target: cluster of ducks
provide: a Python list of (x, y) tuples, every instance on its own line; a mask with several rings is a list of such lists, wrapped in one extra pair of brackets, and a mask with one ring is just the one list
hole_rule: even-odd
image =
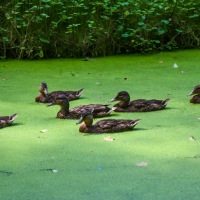
[[(48, 94), (48, 88), (46, 83), (42, 82), (39, 88), (40, 95), (35, 98), (36, 102), (44, 103), (48, 103), (47, 106), (59, 105), (60, 109), (57, 114), (57, 118), (64, 119), (79, 119), (76, 124), (81, 124), (79, 130), (80, 132), (87, 133), (108, 133), (117, 132), (128, 131), (132, 129), (139, 123), (141, 119), (132, 120), (124, 119), (107, 119), (98, 121), (97, 123), (93, 125), (93, 118), (96, 118), (108, 116), (112, 111), (117, 112), (147, 112), (152, 111), (161, 110), (165, 108), (170, 99), (168, 98), (164, 100), (150, 99), (152, 100), (140, 99), (130, 101), (130, 94), (126, 91), (121, 91), (113, 98), (108, 102), (120, 101), (111, 108), (109, 108), (109, 104), (95, 104), (81, 105), (71, 109), (69, 109), (69, 101), (75, 100), (80, 98), (81, 94), (83, 93), (83, 89), (76, 91), (55, 91)], [(4, 116), (0, 117), (0, 128), (6, 127), (11, 125), (13, 121), (17, 118), (17, 114), (10, 116)], [(190, 100), (191, 103), (200, 103), (200, 85), (197, 85), (189, 95), (194, 95)]]

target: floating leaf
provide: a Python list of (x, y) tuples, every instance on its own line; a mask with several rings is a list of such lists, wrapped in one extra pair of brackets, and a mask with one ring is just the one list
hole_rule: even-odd
[(48, 131), (47, 129), (42, 129), (44, 130), (40, 130), (40, 132), (44, 133)]
[(115, 140), (109, 136), (107, 136), (103, 138), (105, 139), (103, 140), (111, 142)]
[(53, 173), (57, 173), (59, 171), (56, 169), (49, 168), (47, 169), (40, 169), (40, 171), (49, 171)]
[(139, 162), (141, 163), (136, 163), (136, 166), (140, 167), (144, 167), (148, 166), (148, 163), (146, 162)]
[(175, 63), (174, 62), (173, 68), (178, 68), (178, 65)]
[(196, 139), (195, 140), (194, 136), (190, 136), (189, 139), (191, 141), (195, 141)]

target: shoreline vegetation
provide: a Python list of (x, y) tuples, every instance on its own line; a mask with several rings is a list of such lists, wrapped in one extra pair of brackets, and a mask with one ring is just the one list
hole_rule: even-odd
[(199, 24), (200, 18), (200, 2), (196, 1), (174, 0), (175, 1), (163, 0), (158, 0), (148, 1), (142, 0), (114, 1), (110, 0), (96, 1), (86, 1), (82, 0), (78, 1), (48, 0), (3, 0), (0, 4), (0, 59), (12, 58), (25, 59), (57, 58), (94, 57), (124, 54), (143, 53), (167, 51), (182, 49), (188, 49), (199, 48), (200, 40), (200, 28)]

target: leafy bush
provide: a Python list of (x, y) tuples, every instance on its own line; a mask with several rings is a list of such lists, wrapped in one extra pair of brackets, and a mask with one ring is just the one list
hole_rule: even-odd
[(103, 0), (99, 1), (73, 0), (5, 0), (0, 3), (0, 55), (4, 58), (8, 57), (27, 58), (60, 57), (100, 56), (124, 53), (145, 52), (149, 52), (157, 50), (170, 50), (180, 48), (194, 48), (199, 47), (200, 39), (200, 28), (199, 24), (200, 18), (200, 1), (174, 0), (131, 0), (123, 1)]

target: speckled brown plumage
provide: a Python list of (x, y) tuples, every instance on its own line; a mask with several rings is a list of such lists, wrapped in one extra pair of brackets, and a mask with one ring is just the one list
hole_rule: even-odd
[(195, 95), (190, 99), (190, 103), (199, 104), (200, 102), (200, 85), (196, 85), (192, 91), (189, 95), (190, 96)]
[(167, 104), (170, 99), (168, 98), (164, 100), (158, 100), (154, 99), (150, 100), (143, 99), (139, 99), (131, 101), (130, 102), (130, 97), (129, 93), (125, 91), (122, 91), (118, 93), (115, 98), (111, 99), (109, 102), (117, 101), (121, 101), (113, 106), (116, 107), (115, 112), (146, 112), (160, 110), (165, 108)]
[(135, 120), (117, 119), (107, 119), (98, 121), (97, 123), (93, 125), (93, 111), (86, 110), (82, 113), (81, 117), (77, 123), (78, 124), (82, 123), (81, 124), (79, 131), (83, 133), (111, 133), (118, 132), (129, 131), (133, 129), (140, 121), (140, 119)]
[(76, 119), (80, 118), (81, 114), (82, 114), (83, 110), (89, 110), (94, 109), (94, 117), (104, 117), (109, 115), (115, 108), (109, 108), (107, 104), (95, 104), (81, 105), (73, 108), (69, 110), (69, 102), (67, 98), (65, 96), (61, 95), (57, 95), (54, 100), (50, 103), (49, 102), (48, 106), (57, 105), (59, 105), (61, 108), (59, 112), (57, 114), (57, 118), (66, 119)]
[(9, 116), (0, 116), (0, 128), (3, 128), (7, 126), (10, 126), (15, 119), (16, 119), (18, 115), (16, 114)]
[(44, 82), (42, 82), (39, 88), (39, 93), (40, 91), (39, 97), (38, 95), (35, 99), (35, 102), (48, 103), (52, 102), (55, 97), (55, 96), (59, 95), (63, 95), (67, 97), (69, 100), (70, 101), (75, 100), (79, 98), (83, 92), (83, 89), (81, 89), (77, 91), (56, 91), (49, 93), (48, 92), (48, 88), (46, 83)]

